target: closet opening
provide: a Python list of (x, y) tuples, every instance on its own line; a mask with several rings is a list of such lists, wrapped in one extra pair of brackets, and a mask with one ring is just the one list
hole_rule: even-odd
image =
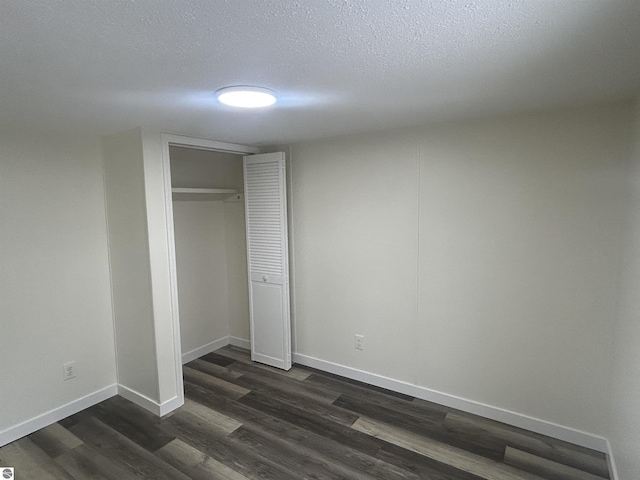
[(251, 349), (251, 360), (286, 370), (292, 366), (288, 255), (285, 154), (281, 152), (258, 154), (258, 148), (166, 134), (162, 134), (164, 190), (171, 299), (171, 311), (177, 386), (182, 391), (182, 365), (229, 344)]
[(180, 334), (181, 365), (230, 343), (250, 349), (248, 278), (243, 173), (243, 155), (255, 152), (253, 148), (207, 142), (224, 149), (178, 143), (169, 141), (165, 143), (166, 162), (165, 173), (171, 184), (171, 206), (167, 209), (172, 225), (173, 240), (172, 297), (175, 334)]

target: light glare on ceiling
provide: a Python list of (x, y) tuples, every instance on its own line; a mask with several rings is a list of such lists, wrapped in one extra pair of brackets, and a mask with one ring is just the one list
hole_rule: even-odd
[(217, 99), (223, 104), (235, 107), (246, 108), (257, 108), (270, 106), (276, 102), (276, 98), (274, 92), (269, 89), (261, 87), (243, 86), (235, 86), (231, 87), (226, 87), (221, 89), (216, 92)]

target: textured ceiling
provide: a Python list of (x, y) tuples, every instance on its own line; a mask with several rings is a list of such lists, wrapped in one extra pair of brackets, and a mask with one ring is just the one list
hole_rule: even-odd
[[(142, 126), (201, 137), (255, 145), (296, 141), (461, 118), (625, 98), (640, 93), (640, 0), (226, 0), (0, 0), (0, 123), (101, 134)], [(217, 104), (212, 94), (221, 87), (238, 84), (252, 84), (273, 88), (280, 98), (275, 107), (264, 111), (237, 111)]]

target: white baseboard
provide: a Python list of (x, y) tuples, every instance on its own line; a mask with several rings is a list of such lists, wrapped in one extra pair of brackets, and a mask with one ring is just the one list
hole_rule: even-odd
[(230, 336), (224, 337), (209, 343), (201, 347), (192, 350), (186, 353), (182, 354), (182, 363), (183, 365), (200, 357), (230, 344)]
[(250, 341), (248, 340), (232, 336), (226, 336), (183, 354), (182, 357), (182, 363), (183, 365), (225, 346), (229, 345), (233, 345), (241, 348), (250, 349)]
[(184, 404), (184, 397), (182, 393), (181, 395), (174, 397), (171, 399), (166, 401), (159, 405), (159, 416), (164, 416), (171, 412), (180, 407)]
[[(447, 394), (401, 381), (297, 353), (293, 353), (293, 363), (307, 366), (436, 403), (569, 442), (599, 451), (607, 454), (612, 480), (618, 479), (615, 461), (610, 443), (607, 439), (588, 433), (525, 415)], [(0, 447), (92, 406), (118, 394), (158, 416), (163, 416), (182, 405), (184, 401), (182, 397), (176, 397), (160, 404), (140, 393), (121, 385), (114, 384), (0, 432)], [(191, 358), (193, 359), (229, 344), (244, 348), (250, 348), (250, 341), (229, 336), (183, 355), (183, 363), (190, 361), (185, 359), (199, 351), (204, 352)]]
[[(181, 396), (177, 396), (161, 404), (138, 392), (125, 386), (115, 384), (62, 406), (0, 432), (0, 447), (32, 433), (67, 417), (83, 410), (114, 396), (119, 395), (131, 401), (137, 405), (159, 416), (164, 416), (182, 405), (185, 399)], [(243, 348), (250, 349), (250, 341), (235, 337), (227, 336), (186, 353), (182, 355), (182, 364), (187, 363), (206, 354), (231, 344)]]
[(118, 387), (114, 384), (80, 398), (62, 406), (0, 432), (0, 447), (35, 432), (52, 424), (112, 397), (118, 393)]
[(294, 353), (293, 357), (294, 363), (300, 364), (397, 392), (456, 409), (555, 438), (602, 452), (607, 453), (610, 448), (606, 439), (599, 436), (496, 407), (440, 392), (423, 387), (319, 359), (305, 355)]
[(184, 403), (183, 399), (179, 397), (175, 397), (161, 404), (141, 393), (122, 385), (118, 385), (118, 394), (124, 398), (145, 409), (158, 416), (163, 416), (182, 405)]
[(250, 350), (251, 348), (251, 344), (249, 340), (243, 339), (236, 337), (230, 336), (229, 339), (229, 344), (231, 345)]

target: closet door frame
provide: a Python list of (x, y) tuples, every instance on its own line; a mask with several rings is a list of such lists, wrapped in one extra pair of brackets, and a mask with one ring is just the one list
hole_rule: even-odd
[(223, 152), (241, 155), (259, 154), (259, 149), (254, 147), (172, 134), (162, 133), (161, 138), (165, 201), (165, 211), (167, 230), (167, 236), (171, 300), (172, 332), (175, 356), (176, 384), (179, 390), (183, 392), (182, 363), (182, 357), (178, 297), (177, 272), (174, 227), (170, 159), (170, 146), (176, 146), (202, 150)]

